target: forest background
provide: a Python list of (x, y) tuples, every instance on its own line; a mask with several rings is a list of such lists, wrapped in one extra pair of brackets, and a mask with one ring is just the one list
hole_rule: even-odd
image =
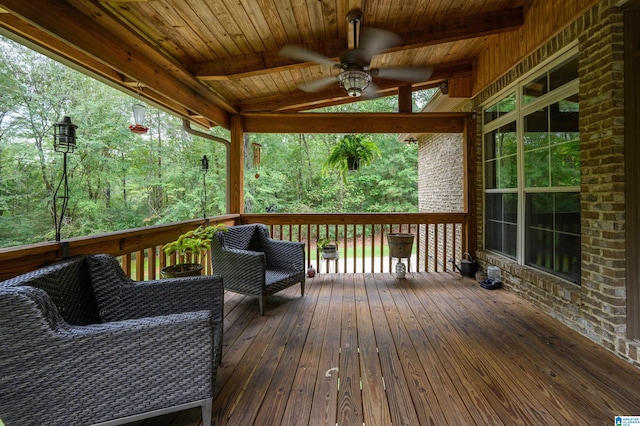
[[(53, 125), (68, 115), (77, 126), (77, 149), (68, 155), (69, 204), (62, 226), (62, 238), (103, 233), (226, 213), (226, 159), (224, 145), (184, 132), (180, 118), (148, 105), (145, 124), (150, 130), (145, 136), (132, 133), (128, 126), (133, 124), (132, 105), (142, 101), (7, 39), (0, 38), (0, 248), (55, 240), (53, 197), (62, 175), (62, 154), (53, 151)], [(272, 212), (304, 213), (317, 212), (416, 212), (418, 204), (417, 177), (417, 145), (400, 142), (397, 135), (365, 135), (379, 146), (382, 154), (373, 164), (351, 173), (344, 182), (335, 171), (323, 174), (322, 165), (331, 149), (343, 135), (327, 134), (245, 134), (245, 211), (249, 213)], [(333, 107), (329, 111), (370, 112), (397, 112), (397, 97), (393, 96)], [(414, 110), (418, 110), (427, 102), (433, 90), (414, 93)], [(229, 131), (220, 128), (198, 130), (229, 140)], [(260, 166), (253, 165), (253, 143), (261, 145)], [(209, 158), (209, 171), (203, 180), (200, 164), (203, 154)]]

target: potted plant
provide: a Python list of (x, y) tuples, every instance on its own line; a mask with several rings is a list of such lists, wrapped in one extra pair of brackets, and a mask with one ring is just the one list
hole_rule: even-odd
[(343, 136), (340, 140), (332, 149), (329, 155), (323, 164), (323, 169), (325, 172), (331, 169), (336, 169), (345, 180), (348, 171), (358, 170), (360, 166), (365, 166), (370, 164), (376, 158), (381, 156), (380, 150), (374, 142), (368, 139), (363, 135), (350, 134)]
[(323, 238), (318, 240), (317, 244), (317, 248), (322, 252), (324, 259), (332, 259), (337, 258), (337, 243), (328, 238)]
[(201, 225), (195, 229), (187, 232), (181, 235), (174, 241), (168, 243), (163, 246), (163, 250), (165, 254), (170, 256), (176, 254), (178, 263), (162, 268), (161, 273), (162, 277), (167, 278), (171, 278), (187, 276), (196, 276), (201, 275), (203, 266), (202, 263), (210, 247), (211, 238), (219, 231), (226, 231), (226, 227), (221, 224), (216, 224), (205, 227)]

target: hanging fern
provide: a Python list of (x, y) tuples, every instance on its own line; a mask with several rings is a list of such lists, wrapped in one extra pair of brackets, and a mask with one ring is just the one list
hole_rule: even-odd
[(349, 134), (344, 136), (332, 149), (329, 155), (323, 164), (323, 172), (326, 173), (331, 169), (336, 169), (345, 181), (349, 170), (356, 170), (361, 166), (367, 166), (375, 159), (381, 156), (380, 150), (376, 144), (362, 135)]

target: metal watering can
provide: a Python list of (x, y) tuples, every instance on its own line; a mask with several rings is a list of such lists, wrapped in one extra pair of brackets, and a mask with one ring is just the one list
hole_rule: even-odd
[[(460, 266), (456, 265), (453, 258), (449, 259), (449, 262), (451, 262), (454, 268), (458, 270), (463, 276), (470, 278), (475, 278), (475, 274), (478, 268), (478, 264), (467, 251), (462, 254), (462, 258)], [(464, 259), (466, 255), (469, 259)]]

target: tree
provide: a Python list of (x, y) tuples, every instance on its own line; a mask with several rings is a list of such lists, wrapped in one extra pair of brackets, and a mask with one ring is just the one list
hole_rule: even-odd
[[(146, 126), (151, 128), (146, 135), (133, 134), (128, 127), (132, 122), (132, 105), (141, 101), (118, 91), (14, 43), (0, 38), (0, 248), (53, 239), (54, 233), (49, 205), (61, 170), (61, 156), (53, 151), (52, 125), (68, 114), (77, 125), (78, 147), (69, 159), (70, 203), (63, 230), (64, 238), (197, 218), (204, 214), (213, 215), (226, 213), (227, 154), (225, 145), (184, 132), (182, 120), (148, 105)], [(399, 143), (396, 135), (366, 135), (381, 153), (377, 160), (350, 177), (346, 182), (322, 171), (322, 166), (340, 135), (324, 134), (247, 134), (247, 148), (253, 143), (261, 144), (261, 165), (254, 167), (250, 149), (246, 149), (245, 192), (248, 212), (297, 212), (415, 211), (417, 207), (417, 146)], [(397, 97), (386, 97), (368, 101), (331, 107), (331, 111), (397, 111)], [(205, 180), (200, 170), (200, 160), (204, 154), (209, 158), (210, 167)], [(202, 131), (229, 140), (229, 130), (214, 128)], [(205, 191), (207, 204), (203, 206)]]

